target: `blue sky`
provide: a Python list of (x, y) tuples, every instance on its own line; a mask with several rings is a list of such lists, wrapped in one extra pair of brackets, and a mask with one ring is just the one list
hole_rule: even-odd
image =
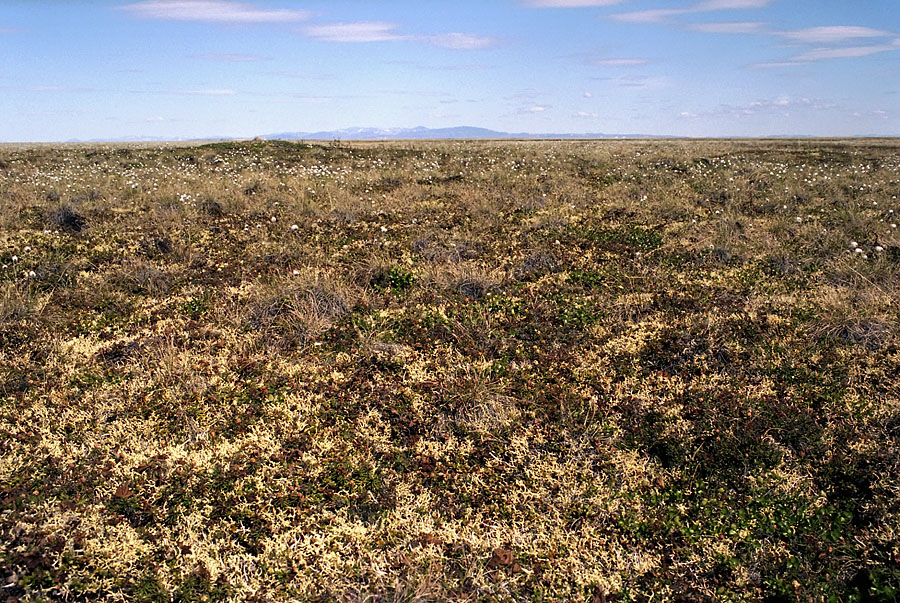
[(896, 0), (533, 0), (375, 1), (203, 0), (79, 1), (1, 0), (0, 11), (0, 141), (50, 141), (138, 136), (176, 138), (215, 136), (248, 137), (276, 132), (329, 130), (356, 126), (393, 127), (472, 125), (513, 132), (583, 132), (663, 134), (693, 136), (826, 135), (900, 135), (900, 11)]

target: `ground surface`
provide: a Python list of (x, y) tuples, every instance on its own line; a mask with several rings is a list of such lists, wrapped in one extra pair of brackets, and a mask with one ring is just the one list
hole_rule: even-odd
[(900, 142), (858, 141), (477, 142), (358, 144), (222, 143), (191, 147), (9, 147), (0, 149), (0, 590), (10, 600), (258, 601), (565, 600), (890, 600), (900, 587), (900, 314)]

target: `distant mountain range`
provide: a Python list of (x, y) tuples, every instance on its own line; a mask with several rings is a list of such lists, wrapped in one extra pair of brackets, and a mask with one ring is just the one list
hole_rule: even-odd
[[(349, 128), (337, 130), (310, 132), (284, 132), (260, 135), (256, 138), (267, 140), (343, 140), (347, 141), (356, 140), (463, 139), (608, 139), (631, 138), (670, 138), (665, 136), (634, 134), (576, 133), (513, 133), (497, 131), (485, 128), (466, 126), (443, 128), (428, 128), (420, 126), (413, 128)], [(213, 136), (197, 138), (146, 136), (130, 136), (128, 137), (93, 139), (70, 139), (65, 142), (72, 143), (128, 142), (186, 142), (240, 140), (240, 138), (224, 136)]]
[[(345, 140), (405, 140), (416, 139), (420, 140), (435, 139), (518, 139), (655, 139), (678, 138), (670, 135), (588, 133), (512, 133), (471, 126), (462, 126), (443, 128), (428, 128), (420, 126), (412, 128), (349, 128), (337, 130), (310, 132), (284, 132), (261, 135), (257, 138), (265, 140)], [(190, 138), (144, 137), (133, 136), (112, 139), (70, 140), (66, 142), (85, 142), (89, 143), (108, 142), (186, 142), (240, 140), (233, 137), (221, 136), (213, 136), (202, 138)], [(812, 138), (807, 135), (771, 135), (763, 138)], [(843, 138), (891, 137), (889, 136), (848, 136)], [(746, 138), (744, 137), (724, 137), (728, 138)]]
[(312, 132), (284, 132), (264, 135), (259, 138), (270, 140), (389, 140), (424, 139), (549, 139), (577, 139), (581, 138), (596, 139), (625, 138), (666, 138), (666, 136), (659, 136), (639, 134), (628, 134), (614, 135), (602, 133), (512, 133), (471, 126), (463, 126), (444, 128), (428, 128), (419, 126), (414, 128), (348, 128), (339, 130)]

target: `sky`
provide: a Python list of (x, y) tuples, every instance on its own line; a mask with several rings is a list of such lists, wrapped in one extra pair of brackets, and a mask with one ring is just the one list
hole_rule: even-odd
[(639, 134), (709, 137), (795, 135), (833, 136), (900, 135), (900, 11), (897, 0), (256, 0), (0, 0), (0, 142), (88, 140), (151, 137), (174, 139), (217, 137), (245, 138), (283, 132), (311, 132), (356, 127), (383, 128), (477, 126), (507, 132)]

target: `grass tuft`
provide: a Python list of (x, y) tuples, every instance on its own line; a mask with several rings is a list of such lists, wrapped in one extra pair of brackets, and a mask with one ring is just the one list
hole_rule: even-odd
[(67, 232), (74, 233), (79, 233), (84, 230), (87, 224), (86, 218), (82, 215), (78, 213), (69, 205), (64, 205), (52, 212), (49, 216), (49, 222), (52, 226), (62, 229)]

